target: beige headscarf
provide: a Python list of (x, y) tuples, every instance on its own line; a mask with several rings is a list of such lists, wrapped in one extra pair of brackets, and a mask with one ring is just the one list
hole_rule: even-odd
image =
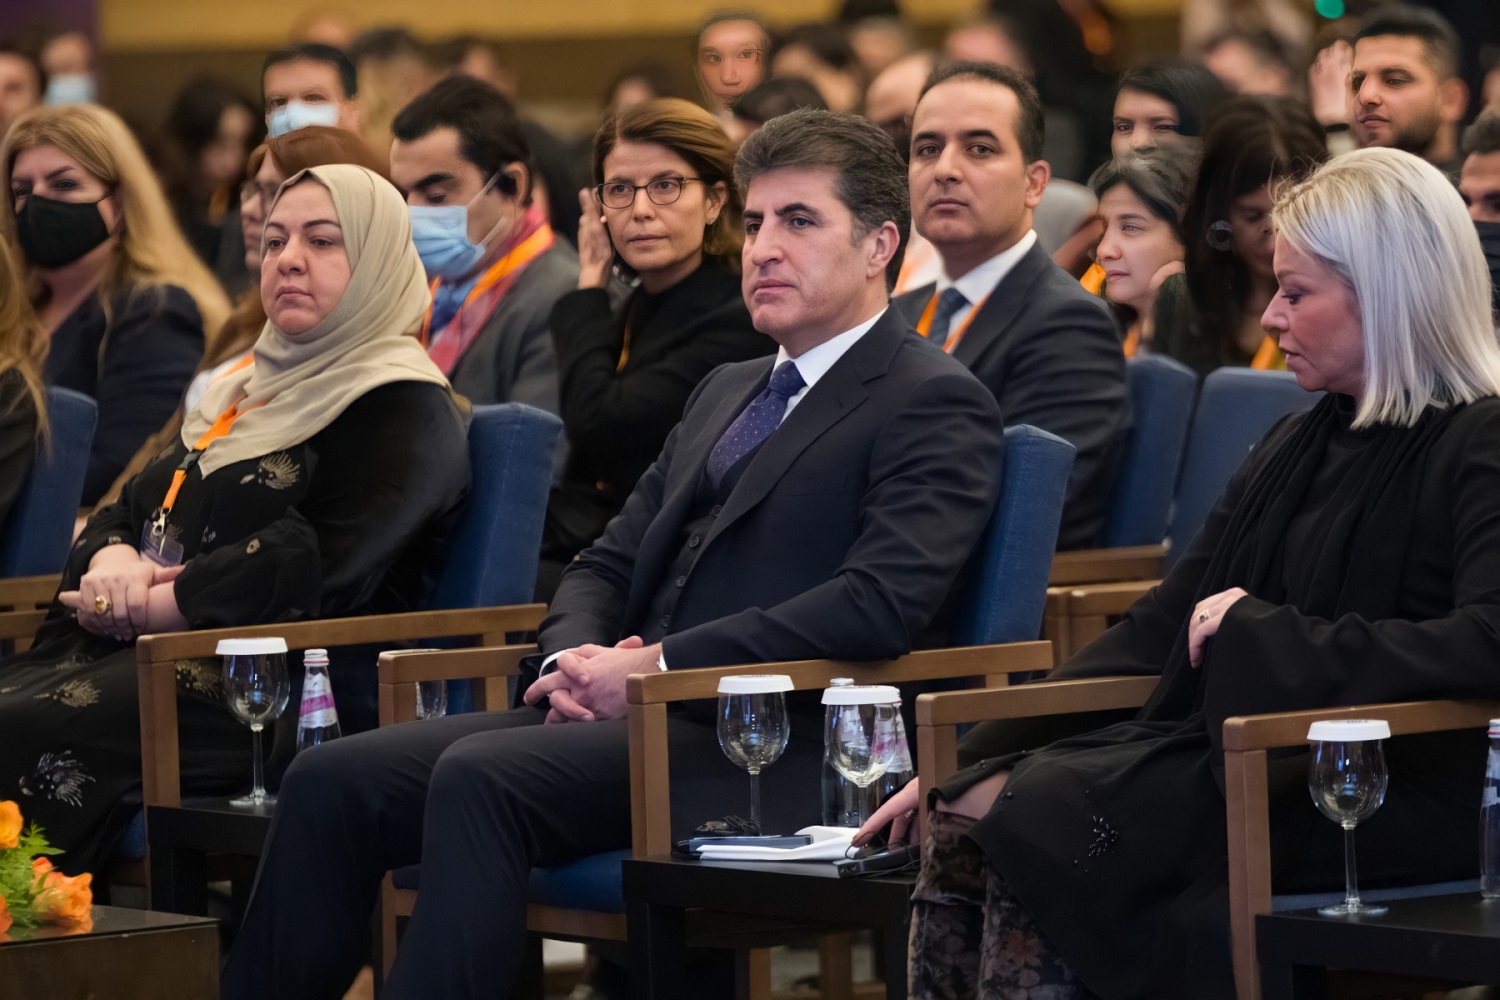
[(412, 334), (419, 328), (431, 300), (424, 269), (412, 242), (408, 209), (393, 185), (366, 168), (342, 163), (306, 169), (285, 181), (276, 198), (298, 182), (315, 181), (329, 189), (342, 231), (351, 274), (347, 288), (333, 310), (311, 329), (293, 340), (268, 320), (253, 349), (253, 364), (211, 383), (195, 411), (185, 417), (181, 438), (190, 449), (222, 413), (239, 401), (241, 413), (230, 434), (211, 442), (198, 463), (204, 476), (233, 463), (275, 452), (305, 441), (333, 422), (354, 401), (378, 386), (403, 380), (449, 385)]

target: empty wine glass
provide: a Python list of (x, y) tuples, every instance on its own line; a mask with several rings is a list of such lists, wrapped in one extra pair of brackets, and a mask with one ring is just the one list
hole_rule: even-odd
[(898, 758), (902, 744), (898, 737), (900, 693), (896, 687), (885, 685), (848, 685), (825, 689), (822, 701), (825, 706), (825, 751), (828, 759), (837, 772), (859, 789), (860, 826), (869, 819), (869, 812), (879, 803), (872, 803), (865, 790), (884, 775)]
[(1354, 830), (1359, 823), (1371, 817), (1382, 804), (1388, 784), (1388, 774), (1381, 741), (1390, 737), (1389, 724), (1382, 720), (1315, 721), (1310, 728), (1307, 738), (1313, 743), (1309, 769), (1309, 789), (1316, 806), (1325, 816), (1341, 825), (1344, 831), (1346, 897), (1344, 903), (1318, 909), (1325, 916), (1378, 915), (1386, 912), (1387, 907), (1362, 903), (1358, 895), (1355, 866)]
[(251, 728), (253, 747), (253, 787), (248, 796), (231, 800), (232, 806), (245, 807), (274, 803), (276, 798), (265, 791), (261, 733), (265, 725), (281, 715), (288, 702), (290, 685), (286, 664), (287, 643), (281, 638), (228, 639), (217, 642), (216, 653), (222, 657), (224, 697), (232, 713)]
[(721, 748), (731, 761), (749, 773), (751, 784), (751, 820), (758, 832), (763, 832), (759, 777), (761, 770), (775, 762), (786, 748), (790, 733), (784, 693), (794, 689), (789, 675), (739, 675), (720, 679), (719, 686), (717, 733)]

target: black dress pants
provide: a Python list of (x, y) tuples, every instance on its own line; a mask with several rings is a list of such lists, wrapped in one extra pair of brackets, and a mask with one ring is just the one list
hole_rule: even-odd
[[(384, 872), (421, 862), (421, 888), (384, 995), (391, 1000), (493, 1000), (510, 994), (523, 956), (529, 870), (630, 846), (629, 758), (625, 721), (542, 725), (543, 713), (527, 708), (422, 721), (338, 740), (300, 754), (287, 772), (246, 917), (224, 971), (225, 1000), (338, 1000), (358, 971)], [(674, 834), (728, 813), (748, 814), (748, 778), (721, 754), (712, 724), (674, 715), (669, 721)], [(787, 832), (818, 821), (821, 744), (795, 735), (781, 761), (762, 774), (768, 831)]]

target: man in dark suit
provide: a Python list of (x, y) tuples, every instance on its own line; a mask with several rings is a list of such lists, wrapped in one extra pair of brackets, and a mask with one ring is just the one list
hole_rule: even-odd
[[(719, 367), (696, 391), (661, 454), (600, 540), (567, 570), (538, 641), (549, 662), (525, 696), (530, 708), (421, 722), (340, 740), (298, 758), (287, 775), (257, 886), (225, 975), (225, 997), (336, 997), (354, 976), (380, 877), (389, 868), (421, 862), (421, 895), (388, 984), (388, 997), (495, 997), (510, 987), (519, 966), (529, 871), (630, 844), (629, 765), (623, 690), (628, 675), (665, 669), (821, 657), (876, 659), (898, 656), (925, 640), (987, 521), (998, 490), (1002, 431), (995, 400), (964, 368), (918, 337), (886, 302), (908, 209), (903, 166), (888, 136), (861, 118), (808, 111), (781, 117), (757, 132), (738, 153), (737, 181), (746, 194), (743, 289), (757, 327), (782, 345), (777, 357)], [(683, 711), (669, 716), (668, 741), (673, 750), (674, 818), (686, 827), (743, 806), (744, 778), (716, 749), (713, 724)], [(821, 747), (816, 738), (796, 737), (769, 777), (766, 816), (783, 832), (815, 820)]]
[(1043, 112), (1034, 87), (1017, 73), (988, 63), (960, 62), (947, 65), (930, 77), (913, 116), (909, 176), (913, 225), (941, 254), (944, 270), (938, 281), (895, 300), (918, 330), (968, 367), (995, 394), (1007, 425), (1029, 424), (1063, 437), (1077, 448), (1059, 535), (1059, 549), (1090, 547), (1098, 541), (1130, 424), (1129, 397), (1118, 331), (1105, 305), (1049, 259), (1032, 229), (1032, 217), (1050, 178), (1050, 167), (1042, 158)]
[(508, 99), (487, 84), (468, 76), (453, 76), (439, 82), (405, 106), (392, 122), (391, 177), (411, 205), (413, 239), (434, 288), (426, 328), (429, 354), (459, 392), (476, 404), (520, 402), (558, 413), (558, 366), (547, 323), (554, 304), (577, 285), (579, 266), (575, 250), (551, 230), (544, 205), (532, 197), (531, 151), (522, 124)]

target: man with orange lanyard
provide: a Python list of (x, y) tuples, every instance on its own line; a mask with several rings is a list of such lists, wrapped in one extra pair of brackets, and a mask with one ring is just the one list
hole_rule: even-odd
[(549, 228), (543, 203), (533, 198), (528, 145), (512, 104), (491, 86), (464, 75), (445, 79), (413, 100), (392, 122), (391, 178), (406, 195), (411, 215), (413, 240), (431, 281), (433, 301), (421, 333), (430, 356), (459, 392), (475, 403), (523, 402), (555, 413), (558, 408), (557, 365), (546, 324), (554, 301), (577, 286), (577, 254)]
[(893, 300), (919, 331), (967, 366), (995, 395), (1007, 426), (1029, 424), (1063, 437), (1077, 448), (1059, 533), (1060, 550), (1097, 545), (1130, 426), (1129, 396), (1117, 325), (1102, 302), (1089, 294), (1038, 245), (1032, 217), (1050, 179), (1050, 167), (1041, 157), (1044, 115), (1034, 87), (1019, 74), (991, 63), (955, 62), (930, 76), (913, 116), (909, 178), (913, 229), (936, 247), (944, 266), (937, 281)]

